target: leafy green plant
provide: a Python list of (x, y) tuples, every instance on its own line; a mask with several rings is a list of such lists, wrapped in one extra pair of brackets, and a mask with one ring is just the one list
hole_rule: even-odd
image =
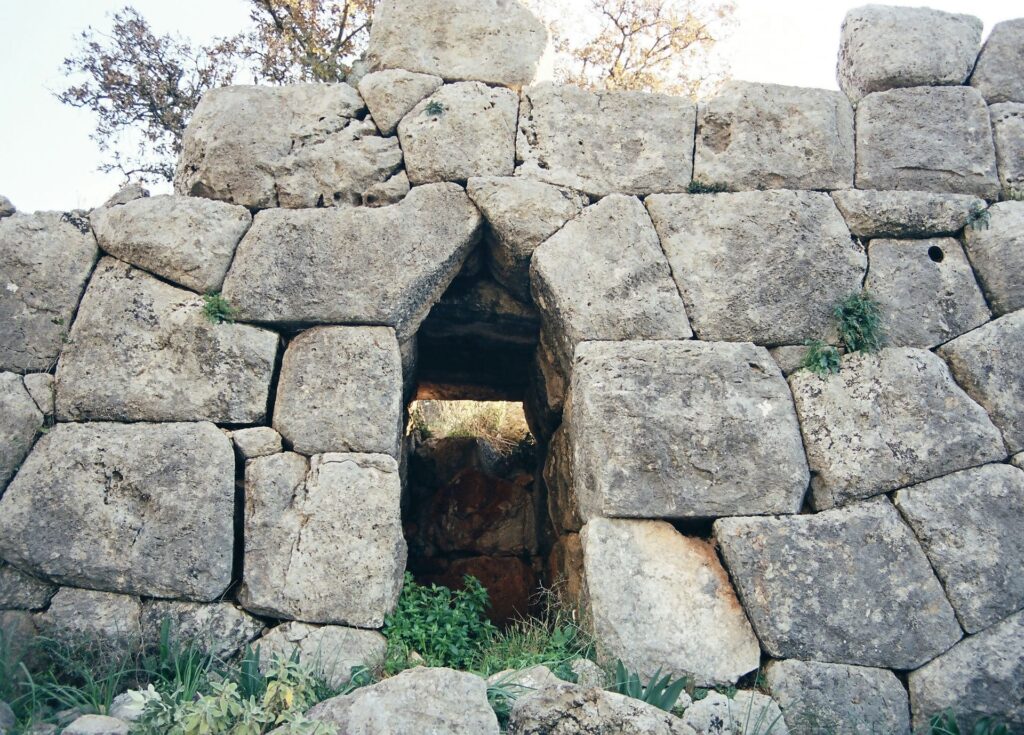
[(816, 339), (806, 341), (805, 345), (808, 349), (800, 365), (802, 369), (807, 369), (816, 374), (824, 376), (839, 373), (841, 366), (841, 355), (837, 348), (820, 340)]
[(937, 714), (930, 719), (928, 728), (927, 735), (1010, 735), (1010, 731), (1007, 725), (999, 722), (990, 717), (984, 717), (978, 720), (970, 730), (963, 730), (959, 727), (955, 714), (950, 708), (945, 711)]
[(849, 352), (877, 352), (884, 344), (881, 312), (879, 304), (867, 292), (858, 292), (850, 295), (835, 307), (833, 313), (836, 321), (840, 339)]
[(615, 681), (610, 690), (639, 700), (663, 710), (671, 712), (682, 692), (687, 688), (688, 680), (684, 677), (673, 681), (670, 674), (661, 675), (660, 667), (646, 684), (642, 683), (638, 672), (628, 672), (621, 660), (616, 662), (615, 673)]
[(575, 679), (571, 666), (573, 662), (581, 658), (593, 658), (594, 646), (591, 637), (572, 620), (568, 612), (552, 605), (541, 617), (516, 620), (503, 630), (495, 632), (481, 647), (470, 669), (486, 677), (507, 669), (520, 670), (539, 665), (547, 666), (560, 678), (571, 681)]
[(214, 324), (229, 323), (234, 322), (236, 315), (236, 311), (223, 296), (218, 293), (210, 293), (203, 296), (204, 302), (203, 313), (207, 320)]
[(991, 216), (987, 208), (981, 205), (976, 205), (969, 213), (967, 222), (967, 226), (973, 230), (989, 229)]
[(436, 100), (431, 100), (426, 106), (424, 111), (426, 115), (437, 116), (442, 115), (446, 110), (443, 104)]
[(706, 194), (723, 193), (729, 191), (728, 186), (724, 184), (715, 182), (703, 182), (694, 178), (687, 187), (688, 194)]

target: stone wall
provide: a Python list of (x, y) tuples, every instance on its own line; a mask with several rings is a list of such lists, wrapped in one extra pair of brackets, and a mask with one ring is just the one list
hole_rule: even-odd
[[(850, 12), (842, 29), (838, 69), (841, 92), (735, 82), (706, 104), (655, 94), (589, 91), (538, 81), (546, 31), (515, 1), (384, 1), (374, 25), (366, 73), (349, 84), (224, 88), (205, 96), (186, 135), (173, 197), (125, 193), (92, 212), (23, 214), (0, 202), (0, 615), (5, 628), (131, 636), (168, 613), (190, 629), (211, 628), (228, 651), (262, 635), (267, 646), (346, 645), (366, 655), (384, 646), (377, 630), (398, 596), (407, 556), (401, 512), (406, 470), (405, 405), (413, 394), (458, 395), (469, 386), (522, 398), (546, 459), (542, 552), (595, 631), (601, 655), (648, 674), (659, 668), (704, 684), (730, 684), (761, 667), (792, 731), (817, 716), (841, 732), (868, 717), (888, 732), (903, 732), (950, 705), (967, 720), (991, 713), (1024, 728), (1024, 201), (1024, 19), (998, 25), (982, 49), (980, 20), (931, 10), (870, 6)], [(797, 369), (807, 339), (835, 340), (833, 305), (864, 286), (882, 303), (889, 345), (878, 354), (847, 355), (835, 377)], [(210, 320), (212, 291), (223, 294), (235, 319)]]

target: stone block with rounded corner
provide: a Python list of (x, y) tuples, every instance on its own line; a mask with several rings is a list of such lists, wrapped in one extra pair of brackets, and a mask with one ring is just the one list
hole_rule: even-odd
[(394, 135), (399, 123), (420, 101), (434, 93), (444, 82), (439, 76), (411, 72), (400, 69), (390, 69), (368, 74), (358, 82), (358, 90), (366, 104), (379, 130), (385, 135)]
[(757, 518), (723, 518), (714, 522), (714, 535), (741, 600), (762, 645), (770, 656), (883, 668), (914, 669), (947, 650), (963, 636), (956, 617), (916, 538), (887, 498), (878, 498), (811, 515)]
[(986, 221), (965, 230), (963, 243), (975, 273), (985, 293), (994, 315), (1001, 316), (1024, 308), (1024, 202), (1000, 202), (989, 208)]
[(983, 47), (976, 64), (970, 82), (972, 86), (979, 90), (989, 104), (1008, 102), (1024, 103), (1024, 17), (1000, 22), (993, 27)]
[(833, 191), (832, 197), (842, 214), (852, 234), (859, 237), (874, 238), (918, 238), (957, 234), (970, 221), (972, 214), (986, 208), (986, 201), (973, 195), (910, 191), (851, 190)]

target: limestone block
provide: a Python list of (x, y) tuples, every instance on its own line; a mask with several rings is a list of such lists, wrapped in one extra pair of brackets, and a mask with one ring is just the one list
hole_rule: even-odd
[(884, 323), (886, 343), (892, 346), (932, 348), (986, 323), (992, 317), (970, 264), (959, 242), (951, 237), (919, 240), (872, 240), (868, 252), (870, 266), (864, 288), (879, 302)]
[(246, 460), (281, 452), (283, 447), (281, 434), (269, 427), (262, 426), (234, 431), (231, 436), (236, 449), (241, 455)]
[(490, 271), (496, 280), (522, 301), (530, 301), (529, 267), (532, 255), (538, 246), (561, 228), (565, 223), (579, 214), (588, 203), (587, 197), (573, 191), (518, 177), (489, 177), (469, 179), (466, 192), (483, 214), (489, 226), (486, 242), (488, 247)]
[(520, 670), (508, 669), (498, 672), (486, 678), (489, 686), (508, 686), (524, 694), (553, 686), (557, 686), (566, 683), (554, 674), (546, 665), (534, 665)]
[(954, 614), (916, 538), (887, 499), (879, 498), (811, 515), (761, 518), (726, 518), (715, 521), (714, 534), (745, 609), (766, 651), (775, 658), (792, 658), (884, 668), (914, 669), (951, 647), (963, 635)]
[(21, 376), (13, 373), (1, 372), (0, 377), (0, 496), (7, 484), (13, 477), (32, 447), (36, 436), (43, 426), (44, 415), (40, 411), (22, 382)]
[(55, 586), (24, 573), (0, 561), (0, 610), (35, 610), (45, 608), (57, 590)]
[(175, 288), (113, 258), (104, 258), (99, 264), (83, 300), (56, 373), (56, 407), (58, 420), (189, 421), (208, 420), (221, 423), (259, 423), (264, 420), (279, 339), (274, 332), (247, 325), (211, 322), (203, 313), (204, 299), (189, 291)]
[(683, 536), (665, 522), (597, 518), (590, 521), (580, 532), (584, 561), (584, 608), (593, 628), (599, 655), (607, 661), (621, 660), (627, 668), (649, 678), (659, 669), (676, 677), (689, 676), (699, 686), (733, 682), (759, 665), (760, 647), (711, 544), (699, 539)]
[(264, 628), (263, 623), (229, 602), (220, 602), (211, 604), (158, 600), (147, 600), (142, 603), (140, 619), (144, 639), (153, 642), (159, 641), (162, 627), (166, 620), (169, 624), (171, 635), (180, 641), (194, 644), (201, 650), (212, 654), (222, 660), (226, 660), (241, 652), (244, 647), (259, 636)]
[(645, 200), (686, 306), (695, 334), (704, 341), (749, 341), (770, 346), (802, 344), (805, 340), (827, 336), (833, 325), (833, 306), (860, 287), (868, 261), (861, 247), (853, 241), (840, 213), (826, 193), (778, 190), (727, 194), (652, 196)]
[(514, 87), (530, 84), (537, 75), (548, 44), (548, 29), (518, 0), (385, 0), (376, 7), (366, 58), (371, 70), (397, 68), (440, 76), (447, 80), (469, 80)]
[(824, 190), (852, 188), (854, 177), (854, 115), (849, 102), (842, 92), (746, 82), (730, 82), (718, 95), (699, 106), (693, 178), (699, 182), (724, 184), (731, 190), (782, 188)]
[(298, 453), (309, 455), (331, 452), (378, 453), (399, 457), (403, 417), (402, 368), (398, 342), (392, 329), (384, 327), (321, 327), (305, 331), (290, 342), (282, 363), (273, 418), (274, 426)]
[(515, 133), (519, 102), (518, 95), (510, 89), (489, 87), (479, 82), (462, 82), (443, 86), (431, 96), (417, 104), (398, 126), (398, 134), (404, 154), (408, 178), (413, 185), (445, 181), (462, 181), (479, 176), (511, 176), (515, 165)]
[(0, 218), (4, 218), (9, 217), (16, 213), (16, 208), (8, 197), (0, 195)]
[(965, 229), (964, 245), (974, 271), (987, 297), (993, 313), (999, 316), (1024, 308), (1024, 202), (1002, 202), (989, 207), (987, 224)]
[(23, 380), (25, 387), (41, 413), (45, 416), (53, 416), (55, 409), (55, 384), (53, 375), (46, 373), (32, 373), (24, 376)]
[(139, 643), (141, 633), (139, 621), (141, 606), (139, 598), (105, 592), (63, 587), (55, 594), (47, 611), (35, 615), (35, 622), (40, 635), (73, 643), (86, 641), (101, 642), (121, 647)]
[(965, 631), (975, 633), (1024, 607), (1024, 580), (1018, 572), (1024, 563), (1024, 472), (1010, 465), (994, 464), (956, 473), (899, 491), (895, 496), (896, 505), (921, 542)]
[(1011, 463), (1015, 466), (1019, 468), (1024, 469), (1024, 453), (1020, 453), (1015, 456), (1011, 459)]
[(1000, 318), (941, 347), (938, 352), (949, 364), (956, 380), (972, 398), (983, 406), (1001, 432), (1011, 455), (1024, 450), (1024, 403), (1020, 400), (1024, 392), (1024, 309)]
[(0, 501), (0, 556), (21, 569), (59, 583), (139, 595), (210, 601), (222, 594), (231, 582), (234, 502), (234, 459), (229, 440), (213, 424), (59, 424), (43, 436)]
[(1005, 724), (1011, 733), (1024, 728), (1024, 692), (1019, 685), (1024, 675), (1024, 612), (1020, 612), (966, 639), (909, 676), (909, 691), (915, 729), (926, 728), (930, 717), (949, 709), (954, 711), (961, 732), (969, 732), (980, 718), (988, 717)]
[(78, 717), (62, 731), (63, 735), (129, 735), (132, 728), (130, 724), (116, 718), (103, 715), (90, 714)]
[(543, 83), (525, 90), (521, 102), (517, 143), (517, 175), (579, 190), (595, 197), (615, 193), (643, 195), (652, 193), (685, 191), (691, 180), (696, 109), (693, 103), (681, 97), (629, 91), (617, 92), (594, 92), (577, 87)]
[(365, 108), (356, 90), (345, 83), (277, 86), (235, 86), (212, 89), (203, 96), (185, 133), (175, 179), (177, 194), (218, 199), (251, 208), (360, 205), (367, 189), (390, 178), (402, 166), (402, 155), (397, 139), (381, 137), (372, 121), (357, 119)]
[(788, 659), (768, 662), (764, 670), (765, 681), (773, 698), (781, 707), (786, 724), (793, 735), (812, 735), (816, 733), (847, 733), (851, 735), (873, 735), (884, 732), (893, 735), (910, 735), (910, 712), (907, 692), (898, 678), (890, 670)]
[(733, 698), (729, 698), (719, 692), (711, 691), (704, 698), (693, 703), (683, 714), (685, 724), (701, 735), (707, 734), (736, 735), (789, 735), (789, 729), (778, 705), (773, 699), (759, 692), (747, 690), (736, 691)]
[(578, 349), (571, 387), (571, 414), (567, 418), (572, 455), (574, 489), (583, 521), (598, 516), (675, 518), (794, 513), (799, 510), (809, 480), (797, 419), (784, 378), (766, 350), (745, 343), (651, 342), (587, 342)]
[(801, 369), (808, 352), (808, 347), (801, 345), (787, 345), (773, 348), (769, 350), (770, 355), (782, 371), (783, 375), (787, 377), (797, 370)]
[(923, 7), (915, 8), (874, 5), (865, 5), (848, 12), (842, 24), (837, 78), (841, 88), (855, 104), (870, 93), (901, 87), (962, 85), (971, 73), (979, 51), (983, 26), (981, 20), (973, 16), (948, 13)]
[(887, 348), (877, 355), (857, 354), (845, 357), (839, 375), (822, 377), (807, 371), (798, 371), (789, 378), (813, 476), (810, 484), (815, 508), (825, 509), (993, 461), (1003, 460), (1006, 453), (998, 432), (984, 411), (955, 383), (940, 359), (923, 349)]
[(518, 698), (512, 707), (507, 732), (511, 735), (535, 735), (541, 733), (573, 733), (577, 735), (599, 735), (603, 733), (615, 733), (619, 735), (696, 735), (695, 731), (671, 714), (639, 700), (597, 687), (591, 688), (565, 682), (532, 692), (528, 692)]
[(979, 90), (989, 104), (1008, 102), (1024, 103), (1024, 18), (998, 22), (992, 29), (979, 56), (970, 81), (971, 85)]
[(547, 489), (549, 516), (558, 532), (578, 531), (582, 525), (572, 479), (572, 448), (569, 441), (568, 427), (563, 424), (554, 433), (548, 445), (543, 472), (543, 478)]
[(355, 323), (395, 326), (402, 342), (414, 334), (432, 306), (445, 291), (477, 241), (483, 219), (464, 191), (453, 183), (415, 187), (400, 204), (376, 209), (269, 211), (258, 214), (251, 229), (242, 240), (224, 286), (224, 295), (238, 310), (241, 319), (280, 324)]
[(406, 558), (400, 513), (401, 485), (397, 462), (389, 456), (361, 454), (326, 454), (307, 459), (291, 452), (251, 460), (246, 466), (245, 555), (243, 583), (239, 591), (239, 601), (248, 610), (261, 615), (305, 621), (373, 628), (379, 627), (396, 602), (401, 587)]
[(843, 215), (852, 234), (867, 238), (915, 238), (954, 234), (965, 227), (972, 213), (985, 208), (986, 204), (983, 199), (970, 195), (909, 191), (842, 190), (832, 193), (833, 200)]
[(387, 651), (387, 640), (379, 632), (338, 626), (316, 626), (295, 622), (287, 622), (271, 629), (257, 642), (261, 652), (261, 669), (266, 671), (275, 658), (288, 660), (297, 653), (300, 661), (322, 677), (327, 684), (336, 689), (340, 689), (350, 682), (352, 669), (361, 665), (373, 670), (382, 665)]
[(0, 219), (0, 370), (20, 372), (49, 370), (59, 355), (69, 326), (98, 255), (96, 243), (87, 221), (78, 213), (43, 212), (25, 215), (19, 214)]
[(999, 177), (1004, 199), (1024, 197), (1024, 103), (1002, 103), (989, 107), (993, 131)]
[(251, 216), (246, 208), (215, 201), (189, 197), (160, 196), (136, 199), (121, 206), (99, 209), (90, 218), (98, 241), (104, 251), (122, 260), (190, 289), (204, 293), (219, 292), (236, 247), (251, 224)]
[(411, 72), (401, 69), (390, 69), (368, 74), (358, 81), (358, 90), (366, 104), (379, 130), (385, 135), (394, 134), (400, 121), (423, 99), (433, 94), (444, 82), (439, 76)]
[(373, 185), (366, 190), (363, 197), (363, 205), (370, 207), (381, 207), (398, 203), (407, 196), (411, 188), (407, 173), (403, 169), (385, 181)]
[(995, 150), (986, 106), (979, 92), (969, 87), (930, 88), (918, 87), (875, 93), (862, 100), (856, 111), (856, 186), (862, 189), (916, 190), (968, 194), (994, 200), (999, 193)]
[[(113, 207), (125, 204), (134, 200), (151, 196), (150, 191), (140, 182), (130, 182), (121, 187), (118, 191), (104, 202), (99, 209)], [(91, 217), (97, 213), (95, 209), (90, 215)]]
[(651, 220), (640, 201), (635, 196), (612, 195), (591, 206), (541, 245), (534, 253), (530, 268), (533, 297), (549, 335), (554, 338), (555, 357), (567, 372), (577, 345), (589, 340), (658, 339), (690, 339), (692, 333), (685, 309)]

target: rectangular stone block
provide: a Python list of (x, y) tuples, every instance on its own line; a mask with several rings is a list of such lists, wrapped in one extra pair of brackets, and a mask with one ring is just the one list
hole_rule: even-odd
[(841, 212), (852, 234), (859, 237), (874, 238), (913, 238), (955, 234), (964, 228), (973, 213), (986, 208), (986, 201), (971, 195), (907, 191), (844, 190), (832, 192), (832, 198)]
[(1018, 199), (1024, 196), (1024, 103), (1002, 103), (989, 107), (992, 124), (998, 171), (1003, 197), (1007, 199)]
[(984, 223), (965, 229), (963, 242), (974, 271), (987, 297), (993, 313), (998, 317), (1024, 308), (1024, 202), (1000, 202), (989, 208)]

